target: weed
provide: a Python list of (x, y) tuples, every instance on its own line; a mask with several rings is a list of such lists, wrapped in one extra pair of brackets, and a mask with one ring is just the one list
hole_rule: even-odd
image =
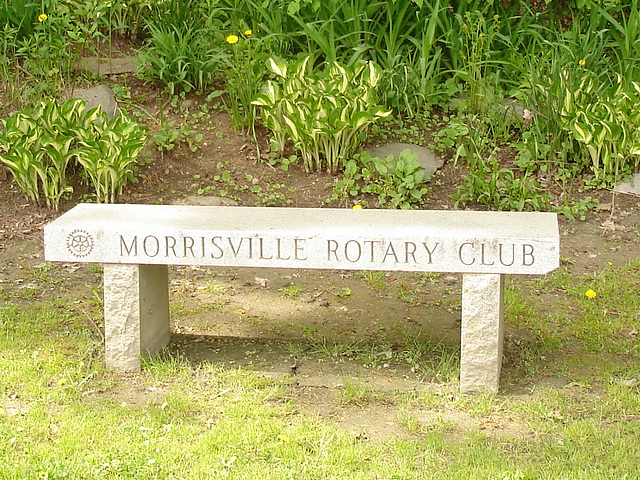
[(289, 356), (296, 358), (302, 356), (305, 351), (305, 349), (303, 345), (299, 343), (289, 341), (284, 343), (285, 350), (288, 352)]
[(220, 283), (215, 281), (207, 281), (204, 286), (204, 289), (207, 293), (218, 296), (221, 296), (225, 294), (229, 291), (230, 287), (229, 285)]
[(444, 420), (441, 416), (435, 415), (431, 418), (425, 421), (420, 420), (415, 412), (408, 412), (404, 411), (399, 415), (398, 422), (400, 426), (415, 434), (420, 435), (432, 434), (435, 432), (443, 434), (444, 433), (449, 433), (455, 430), (455, 424), (450, 421)]
[(177, 300), (170, 303), (170, 315), (175, 318), (184, 318), (195, 315), (197, 313), (197, 309), (193, 307), (188, 307), (185, 302)]
[(371, 195), (382, 208), (407, 209), (421, 205), (428, 190), (424, 182), (428, 179), (427, 173), (417, 160), (417, 155), (407, 149), (402, 151), (397, 158), (392, 155), (388, 156), (384, 159), (373, 157), (365, 151), (360, 154), (353, 160), (347, 161), (343, 174), (343, 178), (336, 181), (330, 201), (341, 199), (350, 199), (361, 194)]
[(436, 272), (425, 272), (419, 274), (419, 282), (421, 285), (432, 284), (436, 283), (440, 278), (440, 273)]
[(380, 271), (366, 270), (368, 271), (358, 271), (357, 274), (361, 279), (371, 287), (381, 291), (386, 285), (385, 279), (386, 275), (386, 272)]
[(177, 144), (184, 143), (188, 141), (192, 133), (188, 125), (183, 124), (176, 128), (176, 120), (172, 120), (167, 122), (162, 122), (158, 130), (153, 137), (155, 143), (158, 150), (162, 153), (173, 150)]
[(273, 152), (276, 154), (270, 154), (267, 161), (269, 165), (276, 166), (274, 165), (279, 165), (280, 169), (284, 171), (289, 171), (290, 167), (297, 164), (299, 159), (297, 155), (291, 155), (287, 157), (284, 157), (278, 154), (278, 152)]
[(339, 359), (356, 355), (360, 350), (360, 345), (355, 343), (341, 343), (332, 341), (326, 337), (319, 335), (314, 331), (310, 330), (305, 330), (304, 333), (310, 347), (309, 352), (332, 358)]
[(337, 294), (338, 297), (343, 298), (347, 298), (351, 297), (353, 292), (352, 291), (350, 288), (346, 287), (344, 288), (342, 288)]
[(103, 273), (103, 269), (102, 265), (96, 264), (89, 264), (88, 266), (89, 270), (90, 270), (95, 273), (100, 275)]
[(375, 398), (375, 394), (362, 383), (349, 379), (344, 379), (344, 383), (342, 388), (338, 390), (337, 398), (342, 403), (346, 405), (353, 405), (362, 406), (371, 403)]
[(542, 192), (539, 182), (526, 174), (518, 177), (512, 169), (500, 166), (495, 158), (491, 155), (487, 160), (471, 156), (470, 174), (463, 176), (464, 184), (458, 187), (457, 192), (451, 196), (456, 202), (456, 206), (463, 205), (473, 202), (498, 210), (523, 211), (538, 211), (545, 210), (549, 204), (548, 195)]
[(372, 125), (370, 130), (369, 137), (374, 144), (384, 144), (393, 141), (419, 145), (425, 142), (425, 132), (431, 124), (432, 118), (425, 114), (417, 114), (408, 119), (402, 116), (387, 117)]
[(421, 340), (417, 337), (408, 337), (403, 343), (402, 349), (399, 353), (399, 357), (411, 366), (412, 370), (418, 374), (425, 377), (429, 377), (436, 381), (444, 383), (450, 383), (457, 379), (459, 369), (460, 355), (458, 348), (454, 348), (441, 342), (434, 344), (427, 341)]
[(242, 316), (243, 321), (244, 321), (253, 326), (263, 326), (270, 325), (270, 321), (267, 317), (263, 316), (255, 315), (246, 315)]
[(298, 296), (304, 291), (304, 287), (299, 285), (297, 285), (289, 284), (279, 289), (279, 293), (280, 292), (282, 296), (289, 298), (294, 298)]
[(166, 349), (164, 349), (153, 355), (143, 356), (141, 359), (141, 366), (149, 375), (157, 381), (161, 381), (170, 378), (184, 378), (187, 373), (188, 369), (185, 368), (187, 365), (186, 359), (178, 353)]

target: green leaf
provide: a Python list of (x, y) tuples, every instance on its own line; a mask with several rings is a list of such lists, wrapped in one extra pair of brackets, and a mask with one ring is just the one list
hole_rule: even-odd
[(267, 65), (271, 72), (285, 79), (287, 75), (287, 64), (282, 61), (272, 57), (269, 57)]
[(573, 132), (575, 139), (585, 144), (591, 143), (593, 136), (592, 130), (588, 125), (581, 123), (577, 121), (571, 122), (571, 131)]

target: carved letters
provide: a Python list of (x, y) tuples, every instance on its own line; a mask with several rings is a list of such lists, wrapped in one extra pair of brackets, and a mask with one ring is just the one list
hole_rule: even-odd
[(201, 259), (207, 263), (223, 263), (234, 260), (253, 261), (263, 264), (270, 261), (298, 263), (301, 269), (307, 267), (306, 263), (312, 258), (322, 262), (326, 268), (336, 268), (373, 265), (387, 266), (400, 264), (432, 266), (447, 257), (447, 262), (456, 261), (462, 266), (489, 267), (499, 265), (503, 267), (529, 267), (535, 265), (536, 255), (534, 246), (528, 243), (467, 241), (447, 243), (443, 240), (414, 241), (410, 240), (364, 239), (331, 239), (248, 236), (230, 236), (214, 235), (210, 236), (168, 235), (119, 235), (119, 251), (122, 258), (143, 257), (155, 259)]

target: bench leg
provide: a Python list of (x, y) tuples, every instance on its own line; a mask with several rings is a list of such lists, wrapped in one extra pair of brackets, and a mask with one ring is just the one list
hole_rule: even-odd
[(460, 392), (488, 391), (496, 393), (498, 389), (502, 363), (504, 328), (503, 323), (503, 279), (501, 274), (465, 274), (463, 276), (462, 303), (461, 360), (460, 379)]
[(140, 371), (140, 355), (144, 353), (154, 353), (166, 345), (169, 339), (168, 267), (164, 265), (146, 265), (104, 264), (105, 359), (107, 367), (122, 371), (135, 372)]

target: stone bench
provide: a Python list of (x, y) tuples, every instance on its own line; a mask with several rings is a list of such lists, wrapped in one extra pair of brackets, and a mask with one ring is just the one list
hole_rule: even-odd
[(546, 274), (559, 266), (559, 237), (556, 214), (545, 213), (324, 209), (80, 204), (45, 227), (45, 258), (50, 261), (104, 263), (105, 358), (107, 366), (121, 371), (139, 371), (141, 353), (154, 353), (169, 343), (169, 323), (168, 265), (194, 265), (205, 266), (440, 272), (463, 273), (460, 389), (464, 392), (478, 390), (497, 391), (502, 361), (503, 331), (503, 274)]

